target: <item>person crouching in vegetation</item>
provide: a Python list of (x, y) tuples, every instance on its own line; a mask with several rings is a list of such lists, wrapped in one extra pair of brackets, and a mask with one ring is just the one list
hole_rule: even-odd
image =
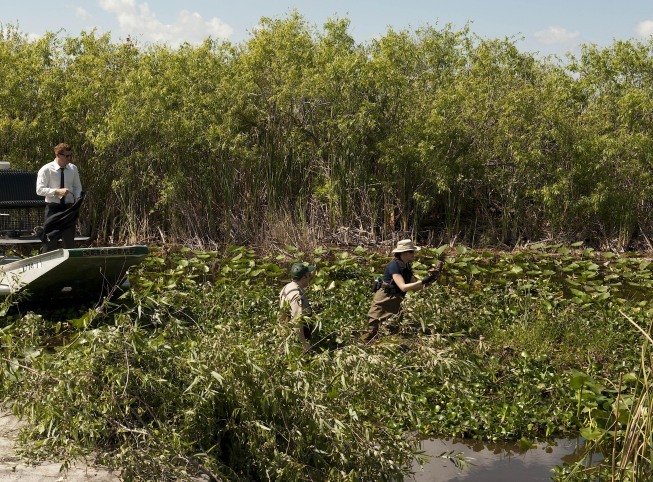
[(312, 311), (309, 300), (305, 291), (309, 284), (312, 274), (317, 267), (304, 262), (297, 262), (292, 265), (290, 270), (292, 281), (284, 286), (279, 295), (280, 303), (279, 321), (283, 324), (290, 323), (297, 334), (299, 340), (305, 351), (311, 350), (310, 339), (314, 326), (303, 318), (312, 316)]
[[(417, 280), (412, 271), (411, 263), (415, 258), (415, 253), (421, 249), (409, 239), (405, 239), (398, 242), (396, 247), (392, 252), (394, 259), (386, 267), (383, 275), (381, 288), (376, 291), (368, 315), (368, 331), (363, 335), (362, 340), (367, 343), (372, 342), (377, 336), (380, 324), (398, 317), (401, 309), (401, 304), (407, 292), (420, 290), (436, 280), (442, 270), (442, 262), (438, 267), (431, 271), (421, 280)], [(399, 320), (393, 320), (396, 324)]]

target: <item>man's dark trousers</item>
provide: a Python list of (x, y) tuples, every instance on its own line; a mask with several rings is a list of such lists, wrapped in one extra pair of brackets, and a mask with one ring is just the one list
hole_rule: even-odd
[[(75, 247), (74, 236), (75, 238), (76, 223), (69, 228), (61, 232), (61, 238), (64, 248), (70, 249)], [(46, 203), (45, 219), (53, 215), (64, 211), (73, 205), (72, 204)], [(52, 239), (43, 243), (43, 253), (45, 253), (57, 249), (58, 242), (58, 238), (56, 239)]]

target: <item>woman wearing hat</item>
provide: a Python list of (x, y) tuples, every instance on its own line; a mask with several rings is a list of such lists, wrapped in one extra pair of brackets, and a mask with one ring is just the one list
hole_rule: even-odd
[(372, 305), (368, 313), (368, 331), (363, 337), (363, 341), (368, 342), (372, 341), (377, 335), (380, 323), (388, 320), (398, 315), (400, 311), (402, 302), (407, 292), (420, 290), (437, 279), (441, 269), (441, 265), (421, 280), (416, 279), (412, 270), (411, 263), (415, 257), (415, 253), (422, 248), (414, 245), (410, 239), (405, 239), (398, 242), (396, 247), (392, 252), (395, 258), (387, 266), (384, 272), (382, 286), (374, 295)]

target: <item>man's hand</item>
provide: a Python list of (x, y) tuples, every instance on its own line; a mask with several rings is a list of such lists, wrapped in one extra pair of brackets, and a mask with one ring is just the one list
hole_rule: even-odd
[(55, 190), (56, 195), (61, 199), (69, 193), (72, 192), (65, 188), (60, 188)]

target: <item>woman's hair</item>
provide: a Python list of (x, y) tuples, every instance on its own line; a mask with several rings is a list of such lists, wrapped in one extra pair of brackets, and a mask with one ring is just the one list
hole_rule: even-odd
[(400, 259), (402, 254), (408, 252), (415, 252), (413, 251), (404, 251), (400, 252), (394, 253), (394, 257), (397, 259)]

